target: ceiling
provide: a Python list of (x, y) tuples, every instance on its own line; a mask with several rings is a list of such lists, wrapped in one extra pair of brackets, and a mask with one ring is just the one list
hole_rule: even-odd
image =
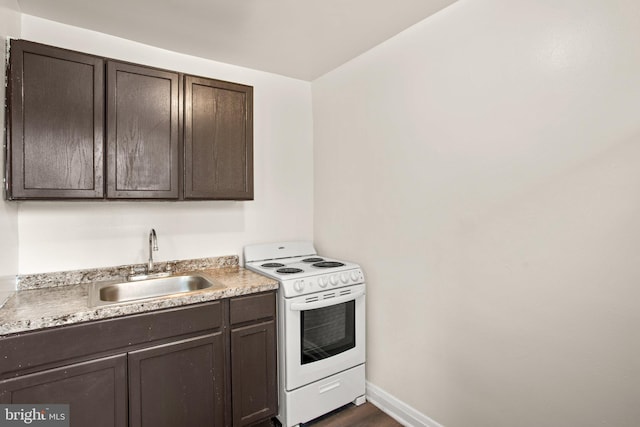
[(23, 13), (104, 33), (182, 53), (310, 81), (333, 69), (456, 1), (452, 0), (239, 0), (116, 0), (102, 1), (80, 0), (17, 0)]

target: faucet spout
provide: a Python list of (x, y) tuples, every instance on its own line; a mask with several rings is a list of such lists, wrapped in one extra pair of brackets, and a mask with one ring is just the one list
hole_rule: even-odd
[(151, 228), (149, 235), (149, 256), (147, 272), (150, 273), (153, 269), (154, 265), (153, 256), (153, 251), (158, 251), (157, 239), (157, 235), (156, 234), (155, 229)]

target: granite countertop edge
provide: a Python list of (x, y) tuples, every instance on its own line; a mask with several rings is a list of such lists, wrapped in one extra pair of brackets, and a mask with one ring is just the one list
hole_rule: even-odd
[(212, 301), (278, 289), (277, 281), (235, 265), (212, 268), (196, 269), (191, 271), (208, 277), (222, 286), (181, 294), (176, 294), (124, 303), (111, 304), (91, 307), (89, 303), (89, 289), (92, 283), (85, 283), (18, 290), (11, 293), (0, 308), (0, 337), (78, 323), (105, 319)]

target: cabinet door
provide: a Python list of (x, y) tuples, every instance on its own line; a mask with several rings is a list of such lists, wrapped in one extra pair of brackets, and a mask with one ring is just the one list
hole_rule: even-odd
[(277, 411), (277, 393), (276, 348), (275, 325), (274, 319), (262, 323), (231, 329), (232, 398), (233, 426), (245, 426), (275, 415)]
[(126, 356), (123, 354), (48, 370), (12, 379), (0, 381), (0, 402), (8, 404), (69, 404), (70, 416), (70, 426), (75, 427), (127, 427), (127, 401)]
[(184, 199), (225, 199), (242, 200), (253, 199), (253, 87), (191, 76), (185, 76), (185, 144)]
[(224, 426), (225, 393), (224, 359), (224, 345), (221, 332), (170, 343), (129, 353), (129, 387), (130, 427), (142, 427)]
[(102, 58), (21, 40), (12, 40), (11, 45), (10, 63), (8, 153), (7, 159), (8, 199), (103, 198), (103, 168), (104, 64)]
[(179, 93), (179, 77), (178, 73), (112, 61), (107, 62), (107, 198), (146, 198), (177, 199), (179, 194)]

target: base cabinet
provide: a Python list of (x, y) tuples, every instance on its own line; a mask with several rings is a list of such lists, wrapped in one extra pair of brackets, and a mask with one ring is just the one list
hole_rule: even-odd
[(127, 358), (125, 354), (54, 368), (4, 381), (0, 383), (0, 402), (6, 404), (69, 404), (71, 426), (114, 427), (126, 427), (128, 418), (127, 411)]
[(250, 425), (255, 422), (274, 415), (277, 409), (277, 387), (275, 374), (275, 322), (272, 320), (262, 323), (231, 329), (232, 370), (233, 427)]
[(214, 426), (223, 426), (225, 405), (224, 396), (224, 346), (221, 331), (200, 337), (178, 341), (129, 353), (129, 397), (130, 427)]
[(277, 385), (275, 319), (275, 291), (258, 294), (45, 330), (0, 338), (0, 403), (49, 404), (70, 404), (71, 427), (162, 427), (209, 426), (213, 427), (244, 426), (267, 420), (277, 414)]
[(232, 403), (233, 427), (249, 426), (261, 420), (275, 416), (277, 412), (277, 379), (275, 307), (275, 295), (270, 293), (235, 298), (230, 301), (230, 318), (231, 328), (230, 333), (231, 363)]

